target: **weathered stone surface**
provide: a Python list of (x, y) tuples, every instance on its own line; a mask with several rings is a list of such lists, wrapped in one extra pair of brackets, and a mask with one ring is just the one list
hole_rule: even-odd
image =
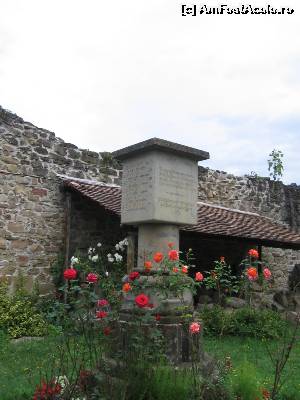
[(275, 302), (281, 306), (286, 310), (288, 310), (300, 312), (300, 296), (299, 292), (284, 290), (279, 290), (281, 291), (277, 291), (274, 295), (274, 302)]
[(234, 297), (227, 297), (226, 300), (226, 306), (236, 309), (242, 308), (246, 306), (247, 304), (245, 300), (240, 298)]
[[(16, 283), (19, 269), (26, 278), (26, 286), (30, 291), (35, 281), (39, 281), (41, 285), (41, 292), (46, 293), (53, 290), (49, 268), (59, 253), (63, 252), (65, 219), (64, 199), (59, 187), (61, 182), (56, 176), (57, 172), (72, 176), (76, 173), (85, 179), (101, 180), (103, 174), (99, 171), (101, 156), (97, 153), (82, 150), (71, 144), (65, 143), (53, 133), (25, 122), (20, 118), (4, 110), (0, 107), (0, 123), (1, 127), (0, 144), (0, 170), (7, 172), (0, 175), (0, 275), (6, 275), (12, 288)], [(77, 236), (76, 246), (81, 248), (81, 242), (85, 243), (87, 248), (97, 235), (102, 235), (101, 224), (95, 216), (95, 209), (87, 218), (88, 211), (82, 218), (76, 213), (77, 223), (82, 223), (82, 235)], [(83, 152), (94, 159), (92, 163), (80, 161), (79, 169), (73, 163), (82, 157)], [(112, 168), (109, 172), (108, 178), (111, 182), (120, 175)], [(112, 223), (115, 230), (119, 230), (119, 221)], [(114, 232), (108, 231), (107, 236), (113, 238)], [(84, 228), (83, 222), (87, 224)]]
[(7, 228), (10, 232), (17, 233), (21, 233), (25, 231), (24, 226), (24, 225), (17, 223), (8, 223)]
[(20, 266), (24, 266), (28, 265), (29, 261), (29, 256), (25, 255), (21, 255), (17, 257), (17, 261)]
[(0, 238), (0, 249), (6, 249), (7, 245), (7, 243), (6, 239), (2, 238)]
[(288, 311), (286, 314), (286, 316), (287, 320), (293, 324), (299, 323), (298, 322), (300, 318), (300, 313), (295, 311)]
[(11, 248), (14, 249), (23, 250), (27, 248), (29, 244), (29, 241), (24, 239), (25, 240), (20, 240), (21, 239), (17, 240), (12, 240), (11, 243)]
[(46, 196), (47, 196), (48, 192), (48, 190), (47, 189), (39, 188), (33, 188), (31, 193), (34, 195), (41, 196), (39, 197)]
[(197, 191), (198, 181), (197, 162), (189, 159), (181, 158), (175, 154), (169, 154), (156, 151), (153, 151), (125, 160), (123, 164), (122, 191), (122, 203), (121, 222), (125, 224), (152, 222), (180, 224), (195, 224), (197, 221)]
[(199, 304), (207, 304), (212, 303), (214, 302), (212, 297), (208, 295), (202, 294), (204, 295), (200, 295), (198, 301)]
[(296, 264), (291, 272), (290, 271), (288, 282), (289, 284), (289, 288), (294, 291), (295, 290), (299, 292), (300, 292), (300, 264)]

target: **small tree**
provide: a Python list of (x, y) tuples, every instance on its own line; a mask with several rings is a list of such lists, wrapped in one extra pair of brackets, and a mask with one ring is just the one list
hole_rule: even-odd
[(283, 156), (283, 152), (280, 150), (273, 149), (271, 153), (269, 154), (268, 165), (269, 174), (273, 180), (277, 181), (281, 176), (282, 178), (284, 168), (282, 160)]

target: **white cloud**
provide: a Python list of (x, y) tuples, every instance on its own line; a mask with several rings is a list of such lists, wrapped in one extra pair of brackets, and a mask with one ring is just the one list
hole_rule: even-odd
[[(1, 104), (36, 124), (54, 131), (61, 137), (80, 146), (101, 151), (116, 149), (152, 136), (158, 136), (210, 151), (212, 159), (204, 164), (238, 173), (246, 173), (256, 169), (266, 175), (266, 157), (273, 148), (284, 148), (288, 167), (287, 178), (298, 182), (297, 159), (292, 141), (299, 143), (297, 130), (290, 135), (286, 123), (300, 113), (299, 67), (300, 55), (300, 8), (295, 0), (287, 1), (296, 10), (293, 15), (277, 16), (271, 15), (215, 16), (181, 17), (179, 0), (154, 0), (143, 2), (135, 0), (106, 2), (93, 0), (86, 2), (75, 0), (43, 0), (2, 0), (0, 20), (0, 82)], [(252, 4), (267, 5), (267, 0), (253, 0)]]

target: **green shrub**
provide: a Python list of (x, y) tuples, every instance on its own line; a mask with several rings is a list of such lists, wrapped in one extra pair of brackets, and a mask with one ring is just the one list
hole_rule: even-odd
[(212, 308), (204, 307), (200, 314), (200, 316), (203, 322), (204, 330), (204, 334), (216, 336), (217, 335), (224, 335), (231, 334), (232, 330), (231, 323), (232, 323), (230, 314), (225, 312), (221, 306), (217, 305)]
[(230, 312), (226, 311), (221, 307), (216, 305), (212, 308), (205, 308), (201, 311), (200, 316), (203, 322), (205, 334), (214, 336), (219, 335), (229, 335), (261, 338), (272, 339), (276, 339), (282, 336), (287, 328), (287, 324), (280, 316), (277, 312), (270, 310), (260, 310), (252, 309), (247, 307)]
[(236, 311), (232, 316), (232, 320), (233, 334), (240, 336), (250, 336), (260, 338), (277, 339), (282, 336), (286, 329), (287, 324), (280, 316), (277, 312), (270, 310), (257, 310), (249, 308), (243, 308)]
[(17, 338), (23, 336), (44, 336), (47, 332), (47, 325), (43, 318), (37, 311), (32, 303), (27, 296), (22, 297), (22, 296), (19, 292), (14, 296), (8, 296), (6, 284), (0, 284), (0, 330), (7, 334), (12, 338)]

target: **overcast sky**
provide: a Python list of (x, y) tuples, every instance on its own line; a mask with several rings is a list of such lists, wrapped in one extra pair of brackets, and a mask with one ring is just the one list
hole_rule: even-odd
[[(0, 104), (36, 125), (53, 131), (64, 140), (94, 151), (111, 151), (154, 136), (196, 147), (210, 152), (211, 158), (202, 165), (240, 175), (253, 171), (263, 176), (268, 176), (267, 159), (273, 148), (283, 150), (285, 171), (283, 180), (287, 183), (296, 182), (300, 184), (299, 162), (300, 144), (300, 3), (294, 0), (247, 0), (246, 4), (258, 5), (289, 6), (296, 11), (291, 15), (203, 15), (182, 17), (180, 4), (192, 4), (176, 0), (84, 0), (0, 0)], [(208, 6), (224, 3), (233, 6), (242, 2), (206, 0)]]

